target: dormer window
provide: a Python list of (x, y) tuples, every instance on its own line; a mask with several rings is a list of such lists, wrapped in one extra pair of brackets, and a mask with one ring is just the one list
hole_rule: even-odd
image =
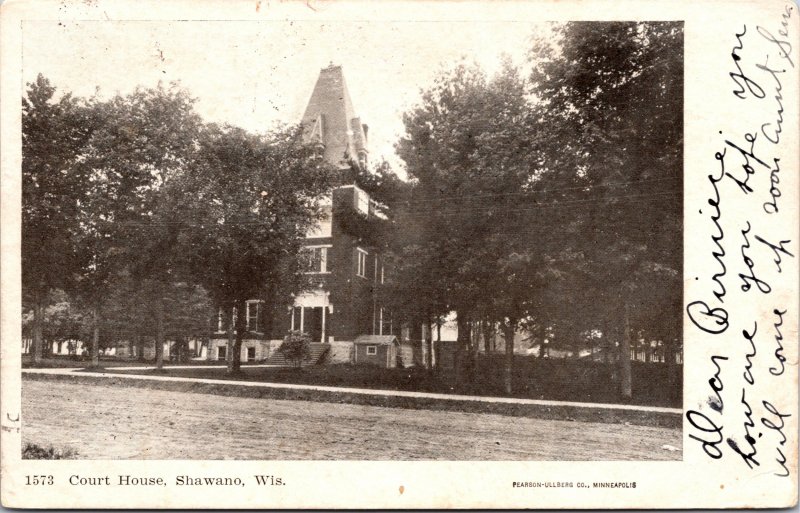
[(309, 136), (309, 140), (313, 141), (324, 147), (323, 118), (323, 114), (319, 114), (315, 120), (313, 125)]

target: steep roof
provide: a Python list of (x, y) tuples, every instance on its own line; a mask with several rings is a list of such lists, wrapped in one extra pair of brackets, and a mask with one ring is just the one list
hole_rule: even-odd
[(346, 154), (352, 158), (357, 159), (360, 152), (367, 152), (365, 128), (355, 114), (341, 67), (331, 65), (321, 71), (302, 119), (307, 139), (324, 145), (324, 158), (335, 165), (342, 165)]

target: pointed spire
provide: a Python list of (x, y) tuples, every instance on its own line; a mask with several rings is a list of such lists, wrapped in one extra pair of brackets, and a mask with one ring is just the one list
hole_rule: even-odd
[(324, 157), (334, 165), (344, 165), (346, 155), (357, 160), (366, 158), (366, 135), (363, 130), (363, 126), (355, 115), (349, 93), (344, 78), (341, 66), (337, 66), (332, 63), (328, 67), (322, 69), (302, 119), (308, 140), (324, 145)]

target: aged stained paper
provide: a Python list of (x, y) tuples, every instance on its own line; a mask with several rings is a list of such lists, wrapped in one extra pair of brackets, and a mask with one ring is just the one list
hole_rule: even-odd
[[(135, 2), (98, 0), (81, 2), (5, 2), (2, 7), (2, 268), (2, 504), (22, 508), (613, 508), (789, 507), (797, 504), (798, 216), (800, 29), (797, 5), (787, 1), (680, 2)], [(449, 237), (436, 251), (456, 258), (469, 237), (457, 230), (484, 213), (513, 216), (493, 232), (511, 246), (535, 229), (550, 258), (527, 277), (498, 266), (510, 285), (494, 289), (498, 299), (544, 275), (568, 283), (582, 257), (589, 263), (580, 286), (555, 291), (524, 312), (531, 324), (513, 330), (514, 394), (503, 393), (507, 331), (511, 309), (503, 302), (488, 332), (474, 313), (471, 337), (459, 337), (455, 314), (437, 317), (442, 325), (405, 321), (380, 305), (385, 263), (366, 235), (342, 237), (341, 197), (369, 219), (382, 199), (365, 185), (336, 188), (320, 225), (305, 236), (315, 286), (296, 293), (269, 324), (256, 293), (240, 306), (242, 374), (231, 382), (224, 367), (232, 360), (224, 309), (213, 303), (214, 317), (199, 335), (168, 330), (163, 371), (153, 371), (157, 345), (104, 325), (100, 373), (92, 367), (89, 309), (70, 290), (48, 293), (43, 361), (34, 361), (29, 275), (61, 264), (24, 260), (23, 211), (46, 183), (31, 181), (82, 128), (109, 125), (71, 165), (80, 170), (92, 159), (132, 172), (129, 159), (160, 149), (182, 126), (167, 103), (113, 111), (115, 94), (124, 102), (160, 85), (186, 91), (201, 123), (229, 124), (260, 135), (302, 122), (304, 136), (334, 168), (343, 153), (370, 170), (383, 160), (403, 179), (426, 183), (425, 169), (491, 169), (499, 178), (482, 182), (478, 173), (462, 185), (469, 193), (398, 204), (400, 230), (436, 219), (459, 219), (437, 227)], [(506, 105), (468, 96), (449, 105), (477, 118), (439, 113), (428, 120), (479, 134), (475, 146), (458, 146), (470, 138), (454, 129), (436, 141), (459, 157), (455, 166), (442, 152), (427, 162), (398, 141), (430, 142), (407, 128), (427, 92), (456, 69), (480, 69), (494, 98), (510, 98), (514, 88), (495, 85), (508, 60), (535, 91), (525, 104), (542, 106), (586, 137), (553, 145), (547, 124), (527, 137)], [(128, 112), (130, 120), (89, 118), (48, 132), (33, 122), (30, 91), (40, 73), (59, 93), (98, 101), (95, 112)], [(655, 281), (631, 282), (616, 310), (609, 298), (580, 302), (610, 283), (595, 275), (654, 246), (664, 259), (635, 268)], [(524, 184), (512, 192), (494, 189), (525, 152), (542, 146), (544, 157), (527, 166), (576, 180), (577, 186)], [(150, 316), (134, 312), (117, 274), (103, 313), (151, 335)], [(295, 372), (279, 348), (287, 331), (308, 335), (314, 364)], [(391, 293), (411, 300), (433, 294), (439, 275), (451, 275), (446, 265)], [(464, 279), (449, 282), (445, 302), (452, 311), (479, 278), (462, 270), (486, 255), (459, 263)], [(63, 239), (78, 240), (113, 204), (92, 198), (96, 203)], [(583, 100), (559, 111), (563, 91), (584, 84)], [(536, 67), (561, 58), (567, 47), (585, 67)], [(641, 223), (636, 230), (612, 227), (616, 207)], [(167, 126), (137, 152), (137, 145), (158, 122)], [(566, 217), (575, 218), (574, 232), (550, 233)], [(23, 136), (43, 147), (23, 157)], [(619, 95), (597, 86), (619, 76)], [(533, 318), (552, 310), (540, 333)], [(198, 221), (181, 229), (202, 236)], [(91, 172), (76, 188), (101, 180)], [(38, 241), (58, 252), (52, 235)], [(207, 194), (228, 188), (222, 179)], [(619, 58), (623, 49), (641, 61)]]

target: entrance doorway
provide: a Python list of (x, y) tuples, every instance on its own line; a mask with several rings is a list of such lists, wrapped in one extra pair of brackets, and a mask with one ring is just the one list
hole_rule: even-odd
[(304, 314), (304, 332), (309, 334), (312, 342), (322, 342), (322, 331), (323, 327), (322, 325), (323, 307), (306, 307)]
[(292, 330), (301, 331), (309, 335), (312, 342), (326, 342), (323, 339), (326, 329), (326, 311), (327, 307), (293, 307), (291, 311), (291, 321), (290, 325)]

